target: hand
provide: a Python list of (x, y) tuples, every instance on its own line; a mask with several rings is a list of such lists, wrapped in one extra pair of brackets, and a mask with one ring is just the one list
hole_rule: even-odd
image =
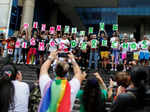
[(104, 82), (102, 78), (99, 73), (94, 73), (94, 74), (101, 84), (105, 83)]
[(55, 59), (57, 59), (58, 52), (56, 51), (54, 51), (50, 53), (50, 57), (54, 60)]
[(113, 87), (114, 86), (114, 82), (110, 77), (109, 86), (109, 87)]
[(71, 53), (68, 54), (69, 59), (73, 60), (74, 58), (75, 60), (75, 56)]
[(82, 72), (81, 79), (81, 80), (85, 80), (86, 76), (87, 76), (86, 72)]

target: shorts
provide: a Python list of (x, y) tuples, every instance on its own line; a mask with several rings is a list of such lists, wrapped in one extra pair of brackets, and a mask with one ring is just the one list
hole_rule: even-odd
[(149, 60), (150, 56), (150, 53), (148, 52), (140, 52), (139, 59), (142, 60)]
[(115, 64), (118, 64), (119, 62), (119, 51), (117, 50), (113, 50), (112, 52), (112, 56), (114, 56), (114, 60)]
[(127, 58), (127, 53), (122, 53), (122, 60), (128, 59)]
[(139, 53), (134, 52), (136, 53), (133, 54), (133, 59), (135, 60), (139, 60)]
[(108, 58), (109, 58), (109, 52), (107, 51), (101, 51), (100, 53), (101, 59)]

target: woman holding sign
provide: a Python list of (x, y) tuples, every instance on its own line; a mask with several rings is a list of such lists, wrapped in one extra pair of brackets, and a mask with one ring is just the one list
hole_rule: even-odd
[(143, 40), (139, 42), (140, 52), (140, 53), (139, 57), (142, 65), (145, 64), (143, 65), (148, 65), (148, 61), (150, 57), (149, 49), (150, 45), (150, 43), (147, 38), (148, 37), (144, 37), (144, 39)]
[(115, 34), (114, 36), (116, 37), (112, 37), (110, 41), (111, 41), (112, 55), (112, 67), (111, 71), (115, 71), (113, 70), (117, 71), (117, 66), (119, 62), (119, 47), (120, 49), (119, 39)]
[[(16, 40), (15, 45), (15, 49), (13, 63), (15, 63), (17, 62), (17, 64), (20, 64), (22, 52), (22, 46), (21, 46), (24, 40), (25, 39), (23, 39), (21, 34), (19, 34)], [(19, 56), (18, 58), (18, 62), (17, 59), (17, 54)]]
[(129, 38), (125, 37), (124, 41), (121, 45), (120, 48), (121, 52), (122, 50), (121, 57), (123, 61), (123, 67), (124, 67), (123, 71), (125, 72), (127, 68), (127, 53), (129, 50), (129, 46), (128, 39)]
[(102, 64), (102, 68), (106, 69), (109, 62), (109, 53), (110, 55), (108, 44), (108, 39), (105, 35), (101, 41), (100, 46), (101, 46), (100, 49), (100, 53), (101, 59), (102, 61), (101, 60)]

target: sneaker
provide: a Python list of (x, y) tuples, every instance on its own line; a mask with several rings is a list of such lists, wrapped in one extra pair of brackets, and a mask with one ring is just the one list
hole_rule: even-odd
[(116, 71), (117, 71), (116, 67), (115, 70)]
[(126, 69), (123, 69), (123, 72), (126, 72)]
[(114, 69), (112, 67), (110, 71), (114, 71)]

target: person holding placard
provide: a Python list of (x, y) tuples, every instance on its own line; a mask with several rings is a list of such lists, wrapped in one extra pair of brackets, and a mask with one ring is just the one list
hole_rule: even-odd
[(39, 60), (41, 66), (44, 61), (44, 57), (46, 45), (46, 40), (44, 38), (44, 33), (40, 35), (38, 43), (38, 48)]
[(81, 58), (82, 56), (81, 61), (81, 65), (83, 68), (84, 70), (86, 68), (88, 64), (87, 65), (88, 59), (88, 53), (89, 55), (88, 50), (88, 38), (89, 37), (85, 36), (83, 41), (82, 42), (80, 47), (81, 53)]
[(28, 41), (29, 43), (28, 36), (29, 36), (28, 33), (28, 29), (27, 29), (23, 32), (22, 33), (22, 38), (25, 40), (22, 42), (22, 46), (21, 44), (22, 48), (23, 60), (22, 60), (24, 64), (26, 64), (26, 60), (28, 51), (29, 50), (28, 47)]
[(129, 51), (129, 47), (128, 38), (126, 37), (125, 36), (124, 41), (120, 46), (121, 53), (121, 57), (123, 61), (123, 67), (124, 67), (123, 71), (125, 72), (127, 69), (127, 52)]
[[(133, 38), (131, 43), (130, 41), (130, 52), (132, 55), (133, 56), (129, 56), (131, 57), (131, 62), (134, 63), (138, 64), (139, 56), (139, 50), (138, 52), (139, 48), (138, 50), (138, 44), (136, 43), (136, 39), (134, 38)], [(129, 58), (129, 57), (128, 57), (128, 58)]]
[(33, 36), (30, 40), (30, 48), (28, 52), (27, 60), (27, 64), (35, 64), (36, 62), (36, 57), (37, 49), (36, 51), (37, 45), (37, 37), (38, 36), (34, 35)]
[(69, 51), (70, 43), (68, 39), (67, 40), (67, 35), (64, 34), (62, 38), (60, 39), (59, 50), (63, 52), (68, 52)]
[(119, 39), (116, 34), (115, 32), (114, 34), (110, 41), (111, 42), (112, 54), (112, 67), (111, 71), (115, 71), (113, 70), (117, 71), (117, 66), (119, 63), (119, 50), (120, 44), (119, 43)]
[[(21, 60), (22, 52), (22, 46), (21, 46), (24, 40), (25, 39), (23, 39), (21, 34), (19, 34), (16, 40), (15, 45), (15, 49), (13, 63), (15, 63), (20, 64)], [(17, 56), (19, 56), (18, 58), (18, 62), (17, 60)]]
[(140, 52), (140, 53), (139, 57), (142, 65), (145, 64), (143, 65), (148, 65), (148, 61), (150, 57), (149, 49), (150, 45), (150, 43), (145, 35), (143, 40), (139, 42)]
[(98, 70), (98, 48), (99, 42), (98, 42), (96, 34), (93, 34), (92, 36), (92, 40), (90, 42), (90, 53), (89, 64), (88, 69), (90, 69), (92, 65), (92, 62), (94, 56), (94, 61), (95, 67), (94, 65), (95, 70)]
[(100, 47), (100, 54), (101, 58), (102, 68), (104, 68), (106, 71), (107, 66), (109, 62), (109, 53), (110, 55), (108, 44), (108, 39), (105, 35), (103, 38), (103, 40), (101, 40)]
[(6, 40), (7, 44), (7, 51), (8, 49), (7, 53), (10, 60), (11, 56), (13, 56), (15, 47), (15, 42), (14, 38), (16, 37), (10, 37)]

